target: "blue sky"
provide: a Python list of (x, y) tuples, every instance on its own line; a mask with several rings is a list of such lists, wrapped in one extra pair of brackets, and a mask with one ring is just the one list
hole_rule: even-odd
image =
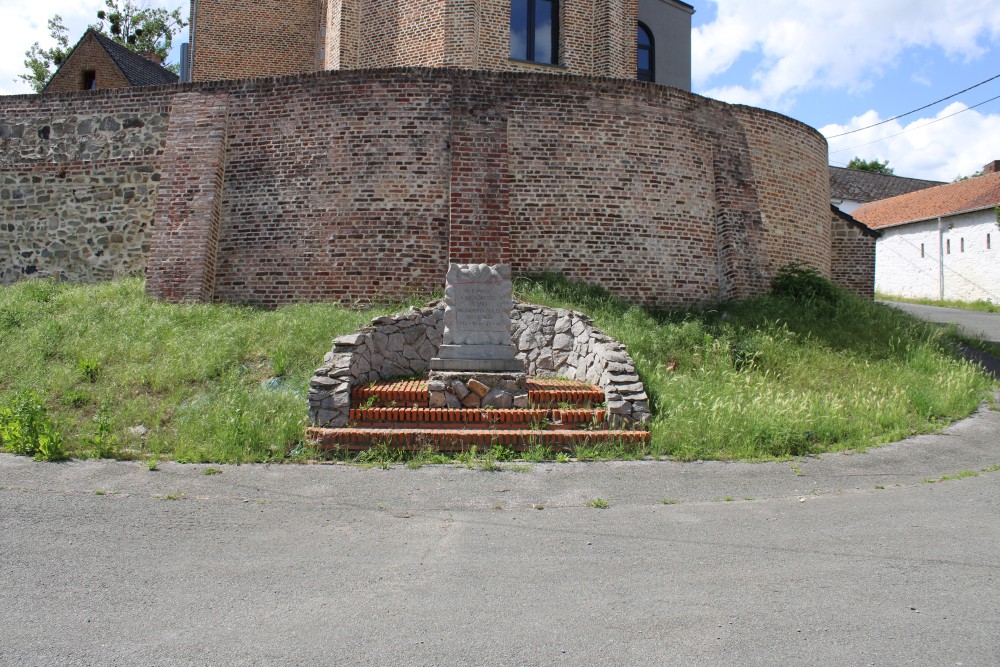
[[(692, 52), (694, 91), (710, 97), (772, 109), (802, 121), (830, 136), (885, 120), (951, 94), (1000, 73), (1000, 0), (692, 0), (696, 12), (693, 19)], [(944, 180), (970, 174), (1000, 155), (1000, 98), (968, 112), (963, 109), (1000, 95), (999, 78), (947, 102), (870, 130), (831, 140), (831, 164), (845, 165), (855, 154), (866, 159), (887, 159), (898, 175)], [(14, 78), (22, 71), (23, 52), (36, 40), (48, 47), (46, 20), (55, 13), (61, 14), (73, 40), (77, 40), (103, 4), (103, 0), (0, 0), (0, 95), (30, 92)], [(150, 5), (188, 10), (188, 0), (151, 0)], [(956, 112), (954, 118), (930, 122)]]
[[(802, 121), (830, 136), (883, 121), (950, 95), (1000, 73), (1000, 2), (996, 0), (840, 0), (836, 2), (809, 0), (689, 0), (695, 8), (692, 52), (694, 91), (710, 97), (772, 109)], [(993, 159), (1000, 159), (1000, 98), (966, 112), (966, 108), (1000, 95), (1000, 78), (938, 105), (869, 130), (830, 140), (830, 164), (843, 166), (855, 155), (868, 159), (887, 159), (898, 175), (949, 181), (960, 175), (971, 174)]]

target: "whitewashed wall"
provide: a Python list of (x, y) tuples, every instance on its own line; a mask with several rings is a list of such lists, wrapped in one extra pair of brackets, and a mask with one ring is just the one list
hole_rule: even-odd
[[(1000, 304), (1000, 231), (994, 211), (990, 210), (944, 218), (944, 233), (941, 240), (944, 245), (944, 298), (964, 301), (987, 300)], [(939, 234), (937, 221), (928, 221), (898, 227), (882, 229), (883, 235), (876, 243), (876, 291), (884, 295), (935, 299), (939, 298)]]

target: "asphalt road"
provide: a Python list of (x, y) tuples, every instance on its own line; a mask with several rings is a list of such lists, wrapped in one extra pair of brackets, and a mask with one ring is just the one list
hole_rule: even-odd
[[(938, 435), (918, 437), (863, 453), (767, 464), (640, 462), (535, 465), (530, 472), (489, 472), (444, 466), (363, 470), (344, 466), (218, 466), (223, 473), (207, 477), (204, 465), (163, 464), (153, 473), (139, 463), (82, 461), (51, 465), (0, 454), (0, 665), (14, 665), (998, 665), (1000, 655), (1000, 470), (946, 481), (924, 481), (1000, 465), (1000, 413), (986, 409)], [(586, 506), (597, 496), (610, 501), (606, 510)]]
[(887, 304), (906, 311), (923, 320), (939, 323), (956, 323), (969, 334), (996, 343), (1000, 343), (1000, 313), (992, 313), (967, 310), (888, 301), (881, 301)]

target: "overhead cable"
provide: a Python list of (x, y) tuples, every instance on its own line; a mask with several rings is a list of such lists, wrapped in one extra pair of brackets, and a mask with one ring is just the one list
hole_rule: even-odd
[(937, 104), (955, 97), (961, 94), (985, 84), (996, 79), (1000, 78), (999, 74), (958, 92), (918, 108), (868, 126), (852, 130), (839, 134), (826, 137), (828, 140), (862, 131), (868, 129), (899, 119), (928, 108)]
[(893, 137), (899, 136), (913, 130), (921, 129), (935, 123), (952, 117), (983, 105), (995, 100), (1000, 99), (1000, 95), (971, 106), (967, 107), (959, 111), (940, 118), (935, 119), (916, 127), (909, 127), (898, 133), (886, 136), (864, 144), (848, 148), (831, 151), (830, 154), (833, 154), (852, 150), (877, 143)]

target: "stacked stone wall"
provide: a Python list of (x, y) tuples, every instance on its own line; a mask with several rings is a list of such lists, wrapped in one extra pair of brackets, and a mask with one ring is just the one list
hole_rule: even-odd
[[(601, 388), (605, 395), (607, 421), (615, 425), (646, 424), (651, 417), (648, 399), (631, 358), (622, 344), (594, 327), (591, 319), (575, 311), (518, 303), (512, 310), (512, 340), (529, 376), (563, 376), (586, 381)], [(338, 338), (311, 380), (308, 402), (311, 422), (318, 426), (341, 427), (348, 421), (351, 388), (382, 380), (426, 373), (443, 340), (445, 304), (440, 301), (407, 312), (377, 318), (355, 333)]]
[(141, 91), (125, 89), (70, 94), (0, 98), (0, 282), (9, 283), (25, 277), (53, 277), (70, 281), (90, 282), (143, 273), (150, 250), (152, 228), (160, 175), (159, 162), (164, 146), (172, 91), (167, 88), (146, 88)]

